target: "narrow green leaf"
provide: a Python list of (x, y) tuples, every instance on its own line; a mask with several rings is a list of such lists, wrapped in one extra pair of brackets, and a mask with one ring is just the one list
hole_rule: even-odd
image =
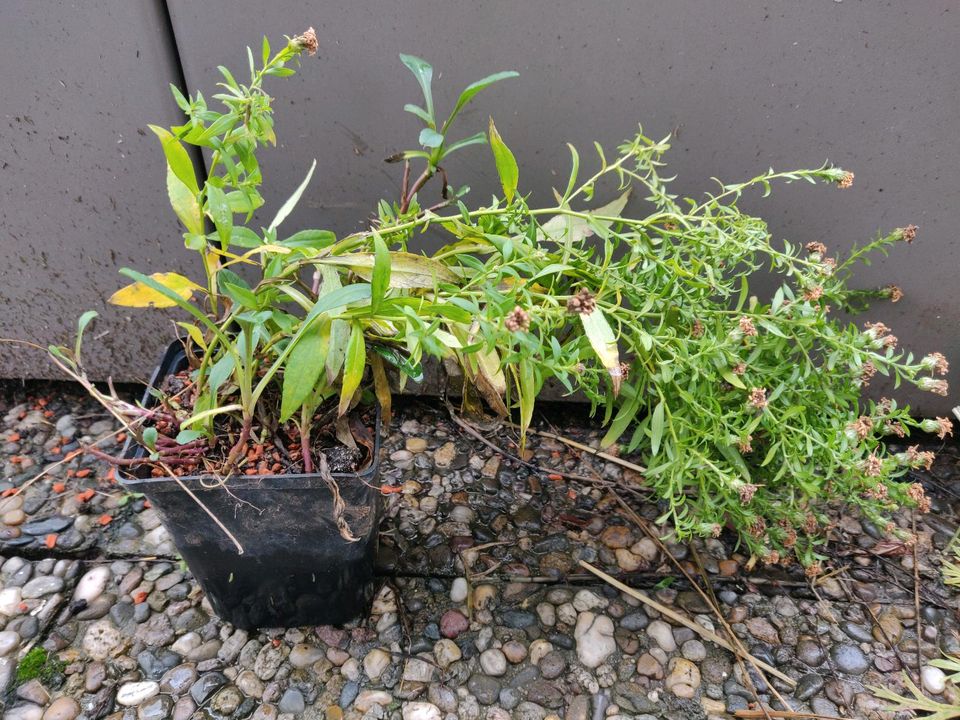
[(453, 121), (462, 109), (480, 92), (490, 86), (502, 80), (520, 76), (516, 71), (502, 71), (490, 75), (469, 85), (462, 91), (454, 108), (444, 125), (444, 129), (449, 128)]
[(150, 129), (157, 135), (161, 142), (168, 166), (182, 183), (195, 195), (199, 194), (199, 189), (196, 178), (193, 164), (188, 153), (179, 140), (166, 129), (155, 125), (149, 125)]
[(428, 124), (431, 122), (431, 118), (424, 109), (414, 104), (409, 103), (404, 105), (404, 110), (416, 116)]
[(462, 139), (451, 144), (445, 149), (445, 156), (448, 156), (452, 153), (470, 145), (483, 144), (487, 143), (487, 137), (485, 133), (480, 132), (463, 139)]
[(656, 406), (652, 414), (651, 421), (651, 450), (650, 448), (651, 457), (655, 457), (658, 454), (663, 435), (664, 425), (664, 403), (662, 399)]
[(354, 394), (362, 379), (365, 367), (365, 340), (362, 327), (359, 323), (353, 323), (345, 357), (341, 393), (338, 409), (338, 413), (341, 417), (347, 412)]
[(90, 310), (83, 313), (78, 320), (78, 324), (77, 335), (75, 345), (75, 359), (79, 362), (82, 344), (82, 338), (85, 330), (91, 321), (99, 316), (97, 312), (92, 310)]
[(176, 442), (179, 444), (186, 444), (203, 437), (204, 433), (198, 430), (181, 430), (176, 437)]
[(431, 65), (422, 59), (412, 55), (400, 54), (400, 58), (403, 63), (414, 75), (420, 85), (424, 97), (426, 108), (426, 112), (429, 118), (428, 123), (431, 127), (435, 127), (433, 99), (432, 94), (432, 85), (433, 69)]
[(494, 156), (496, 166), (507, 202), (511, 203), (518, 187), (519, 172), (517, 162), (512, 152), (503, 141), (491, 117), (489, 121), (489, 138), (490, 146)]
[(520, 429), (522, 443), (531, 422), (537, 394), (534, 366), (530, 360), (522, 359), (519, 363), (518, 371), (519, 379)]
[(371, 312), (376, 312), (384, 298), (389, 287), (391, 271), (391, 260), (389, 251), (380, 234), (374, 230), (374, 242), (375, 258), (371, 281)]
[(731, 371), (729, 369), (722, 371), (722, 377), (731, 385), (737, 388), (746, 389), (745, 385), (740, 378)]
[(284, 422), (297, 412), (314, 389), (324, 368), (326, 360), (326, 349), (329, 343), (330, 324), (326, 322), (316, 324), (303, 335), (290, 354), (284, 369), (282, 389), (280, 421)]
[(207, 198), (207, 212), (213, 221), (219, 235), (223, 248), (230, 245), (233, 226), (233, 218), (232, 213), (223, 190), (208, 183), (205, 187)]
[(316, 160), (314, 159), (308, 172), (305, 178), (300, 185), (286, 202), (282, 206), (268, 227), (268, 232), (276, 229), (290, 213), (294, 208), (302, 195), (308, 184), (316, 167)]

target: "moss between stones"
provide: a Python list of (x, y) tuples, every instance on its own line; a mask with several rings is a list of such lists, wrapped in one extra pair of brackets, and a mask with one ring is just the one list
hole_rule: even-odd
[(34, 647), (24, 657), (18, 665), (16, 672), (16, 681), (18, 685), (34, 679), (38, 679), (47, 684), (51, 683), (58, 675), (62, 674), (66, 664), (53, 656), (49, 655), (47, 651), (41, 647)]

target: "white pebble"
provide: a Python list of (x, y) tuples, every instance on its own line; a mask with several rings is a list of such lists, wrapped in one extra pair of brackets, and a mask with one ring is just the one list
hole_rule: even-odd
[(946, 677), (944, 672), (938, 668), (930, 666), (925, 666), (921, 672), (922, 687), (932, 694), (938, 695), (945, 691), (946, 684)]
[(462, 603), (467, 599), (468, 591), (468, 585), (466, 579), (462, 577), (458, 577), (453, 581), (450, 593), (450, 598), (453, 603)]
[(431, 703), (430, 702), (410, 702), (403, 704), (402, 713), (403, 720), (442, 720), (443, 716), (439, 708)]
[(128, 707), (138, 705), (159, 693), (159, 686), (157, 682), (149, 681), (126, 683), (119, 688), (116, 698), (117, 703)]
[(676, 643), (672, 629), (668, 624), (661, 620), (657, 620), (650, 623), (646, 631), (649, 636), (653, 638), (662, 649), (667, 652), (673, 652), (676, 648)]
[(77, 601), (81, 600), (86, 602), (91, 603), (103, 593), (111, 577), (111, 573), (109, 567), (105, 566), (98, 566), (85, 573), (78, 582), (73, 595), (73, 600)]

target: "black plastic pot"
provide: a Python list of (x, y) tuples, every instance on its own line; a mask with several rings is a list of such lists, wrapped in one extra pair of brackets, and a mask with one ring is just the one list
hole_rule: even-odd
[[(358, 542), (345, 542), (335, 525), (332, 494), (318, 474), (241, 476), (231, 477), (226, 488), (213, 485), (212, 477), (144, 478), (121, 473), (121, 481), (128, 490), (144, 494), (157, 510), (174, 543), (220, 617), (240, 628), (340, 625), (368, 611), (374, 594), (373, 564), (377, 550), (380, 509), (378, 458), (380, 443), (379, 409), (376, 417), (374, 458), (369, 468), (358, 474), (333, 474), (346, 507), (345, 517)], [(169, 347), (151, 379), (150, 388), (159, 387), (165, 377), (186, 367), (186, 358), (182, 345), (177, 341)], [(199, 503), (183, 490), (182, 482), (232, 533), (243, 548), (242, 554)], [(144, 450), (128, 441), (124, 457), (135, 457)], [(149, 387), (142, 400), (146, 406), (153, 402)]]

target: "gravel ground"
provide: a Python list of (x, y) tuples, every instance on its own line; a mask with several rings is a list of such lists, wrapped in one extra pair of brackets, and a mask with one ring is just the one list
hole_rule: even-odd
[[(382, 582), (371, 616), (344, 628), (314, 627), (247, 632), (218, 621), (148, 503), (125, 495), (106, 466), (73, 451), (116, 430), (98, 407), (68, 385), (0, 387), (0, 697), (9, 720), (245, 718), (399, 718), (417, 720), (448, 718), (641, 718), (728, 718), (760, 699), (772, 707), (846, 718), (892, 717), (868, 690), (870, 686), (900, 687), (902, 671), (923, 668), (922, 685), (933, 698), (956, 700), (955, 691), (927, 661), (945, 652), (960, 653), (958, 599), (939, 580), (940, 553), (957, 527), (960, 491), (960, 451), (945, 445), (932, 471), (922, 475), (935, 511), (917, 519), (920, 613), (915, 610), (913, 550), (878, 541), (877, 529), (850, 516), (839, 517), (833, 534), (834, 574), (813, 587), (797, 572), (749, 569), (729, 536), (688, 545), (655, 542), (610, 493), (611, 483), (629, 485), (638, 478), (620, 466), (572, 451), (557, 440), (531, 438), (528, 461), (587, 479), (574, 481), (503, 457), (453, 424), (442, 409), (424, 402), (402, 406), (384, 443), (382, 482), (403, 488), (386, 496), (380, 558)], [(730, 653), (678, 622), (585, 572), (581, 559), (638, 589), (700, 627), (722, 633), (721, 619), (681, 575), (667, 553), (694, 576), (702, 566), (726, 622), (751, 653), (796, 682), (746, 671)], [(567, 412), (556, 415), (562, 434), (589, 444), (598, 437)], [(17, 678), (18, 662), (45, 649), (48, 663), (31, 679)], [(641, 518), (654, 519), (659, 509), (639, 492), (623, 496)], [(490, 440), (516, 453), (508, 435), (488, 432)], [(906, 511), (896, 521), (909, 528), (913, 517)], [(119, 449), (112, 438), (102, 446), (109, 452)]]

